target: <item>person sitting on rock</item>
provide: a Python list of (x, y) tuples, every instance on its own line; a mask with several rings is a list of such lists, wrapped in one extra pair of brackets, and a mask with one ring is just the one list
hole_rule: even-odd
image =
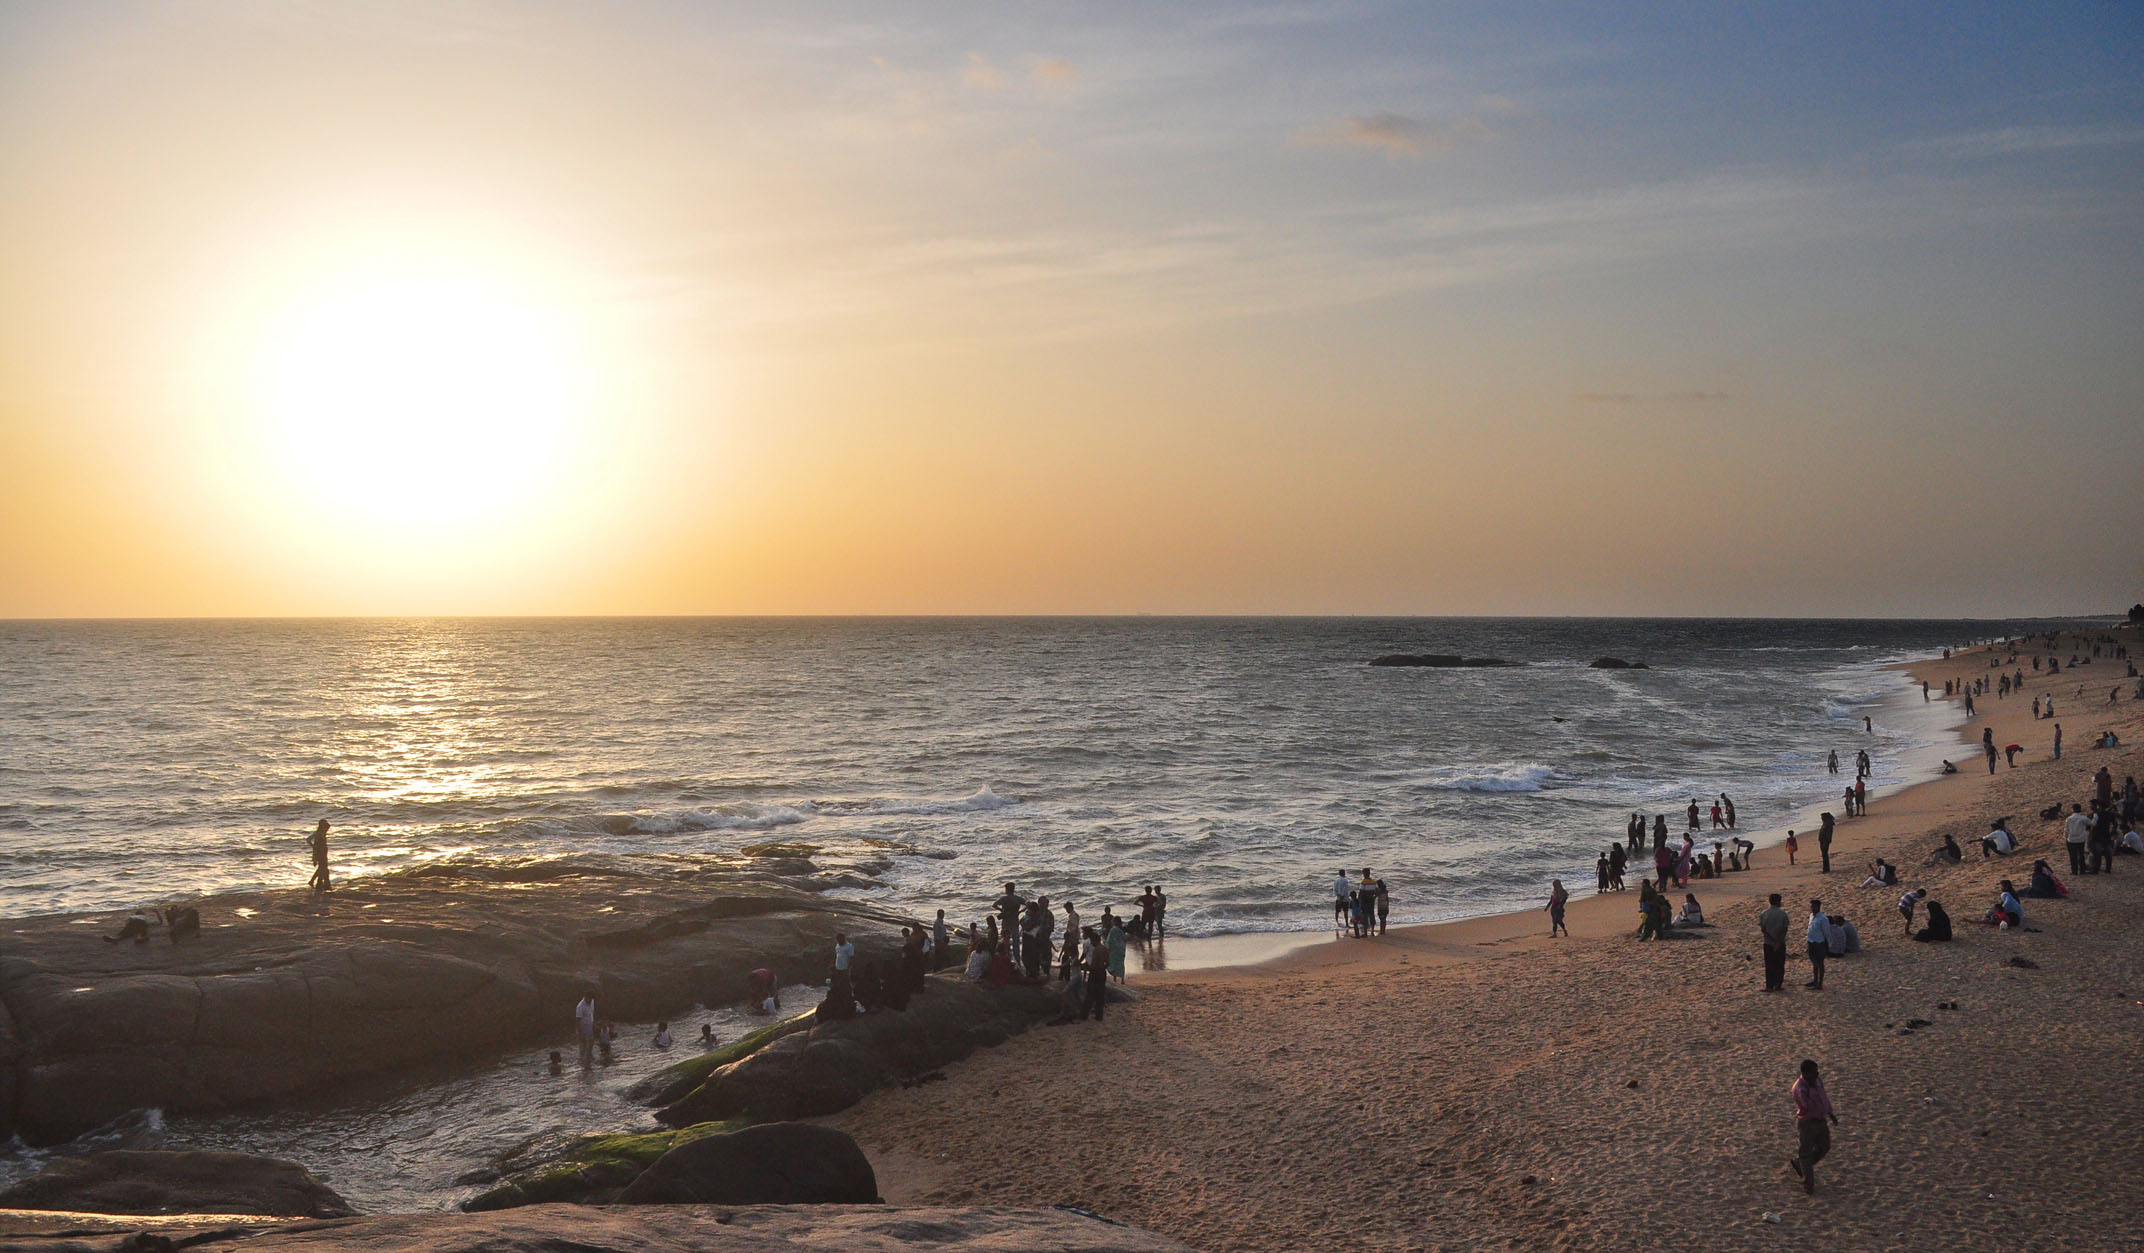
[(979, 941), (971, 947), (963, 975), (968, 981), (981, 982), (987, 977), (992, 961), (992, 954)]
[(176, 944), (182, 939), (199, 937), (201, 933), (201, 917), (198, 908), (187, 906), (167, 909), (162, 914), (172, 944)]
[(773, 969), (762, 967), (753, 970), (747, 975), (746, 994), (749, 1013), (761, 1016), (772, 1015), (780, 1010), (777, 986), (777, 977)]
[(992, 953), (986, 972), (984, 981), (988, 986), (1002, 987), (1014, 981), (1016, 977), (1011, 955), (1009, 942), (1001, 941), (996, 950)]

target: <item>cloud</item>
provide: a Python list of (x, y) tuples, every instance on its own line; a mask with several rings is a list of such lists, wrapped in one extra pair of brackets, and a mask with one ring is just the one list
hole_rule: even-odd
[(1632, 405), (1644, 402), (1679, 404), (1722, 402), (1730, 398), (1728, 393), (1708, 390), (1685, 390), (1646, 395), (1626, 392), (1591, 392), (1578, 394), (1575, 398), (1581, 403), (1600, 405)]
[(979, 52), (969, 51), (962, 75), (963, 84), (971, 88), (987, 91), (1000, 91), (1006, 87), (1006, 80), (1002, 73)]
[(1436, 123), (1388, 111), (1349, 116), (1296, 132), (1297, 143), (1331, 146), (1361, 147), (1381, 151), (1390, 159), (1417, 160), (1451, 151), (1463, 145), (1484, 141), (1496, 137), (1488, 123), (1477, 117), (1462, 118), (1448, 123)]
[(1063, 57), (1049, 56), (1036, 56), (1032, 65), (1032, 75), (1037, 82), (1045, 86), (1068, 87), (1078, 82), (1081, 76), (1077, 67)]
[(2014, 126), (1999, 129), (1953, 135), (1911, 142), (1904, 147), (1908, 153), (1958, 159), (1977, 159), (2036, 154), (2085, 148), (2119, 146), (2144, 142), (2144, 127), (2113, 127)]

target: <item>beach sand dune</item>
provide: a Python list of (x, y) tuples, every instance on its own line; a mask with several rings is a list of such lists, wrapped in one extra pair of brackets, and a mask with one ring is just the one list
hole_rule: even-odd
[[(1992, 775), (1968, 756), (1961, 772), (1875, 803), (1872, 816), (1843, 823), (1829, 876), (1814, 871), (1814, 839), (1791, 871), (1781, 849), (1759, 851), (1753, 872), (1693, 884), (1716, 926), (1686, 941), (1634, 943), (1636, 891), (1573, 904), (1571, 940), (1548, 941), (1545, 915), (1509, 915), (1314, 947), (1262, 966), (1151, 977), (1109, 1022), (1036, 1031), (949, 1069), (948, 1082), (881, 1093), (834, 1120), (866, 1145), (890, 1200), (921, 1204), (1073, 1204), (1154, 1229), (1203, 1249), (2112, 1249), (2144, 1247), (2144, 1209), (2126, 1198), (2144, 1151), (2144, 1010), (2144, 859), (2120, 859), (2115, 876), (2068, 879), (2058, 825), (2037, 818), (2044, 805), (2087, 797), (2091, 769), (2144, 773), (2137, 703), (2071, 720), (2064, 760), (2048, 759), (2049, 724), (2028, 719), (2032, 694), (2075, 691), (2067, 675), (1983, 708), (1974, 724), (2030, 746), (2018, 767)], [(1766, 891), (1783, 892), (1798, 935), (1812, 894), (1858, 925), (1866, 952), (1834, 963), (1822, 992), (1806, 990), (1807, 964), (1793, 960), (1785, 994), (1764, 994), (1754, 919)], [(1821, 1061), (1842, 1120), (1816, 1196), (1805, 1196), (1786, 1168), (1794, 1131), (1786, 1089), (1803, 1057)], [(1879, 854), (1946, 905), (1959, 927), (1956, 944), (1913, 944), (1902, 935), (1894, 890), (1855, 887)], [(2003, 876), (2025, 882), (2035, 855), (2048, 857), (2073, 890), (2065, 902), (2028, 901), (2029, 932), (1978, 926)], [(1990, 818), (2006, 814), (2024, 841), (2020, 857), (1980, 862), (1975, 844)], [(1915, 669), (1933, 680), (1992, 673), (1975, 652)], [(1922, 868), (1945, 830), (1969, 850), (1964, 866)], [(2122, 734), (2124, 749), (2085, 749), (2102, 725)], [(2101, 662), (2095, 688), (2100, 702), (2119, 669)]]

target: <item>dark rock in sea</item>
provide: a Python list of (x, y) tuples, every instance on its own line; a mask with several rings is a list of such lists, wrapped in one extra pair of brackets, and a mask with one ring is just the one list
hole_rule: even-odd
[(630, 1205), (721, 1204), (870, 1204), (880, 1201), (874, 1170), (851, 1136), (837, 1129), (806, 1123), (785, 1122), (766, 1124), (690, 1141), (666, 1153), (623, 1190), (618, 1202)]
[(129, 1233), (149, 1228), (149, 1236), (220, 1253), (579, 1253), (801, 1253), (839, 1249), (902, 1253), (910, 1250), (971, 1249), (1010, 1253), (1189, 1253), (1188, 1247), (1157, 1235), (1070, 1211), (999, 1208), (908, 1208), (883, 1205), (598, 1207), (546, 1205), (493, 1213), (412, 1213), (286, 1224), (190, 1229), (184, 1225), (138, 1221), (105, 1226), (100, 1236), (96, 1219), (74, 1217), (62, 1228), (17, 1216), (0, 1216), (0, 1234), (11, 1253), (117, 1253)]
[(1590, 668), (1619, 670), (1624, 669), (1649, 669), (1647, 663), (1640, 661), (1630, 661), (1615, 657), (1604, 656), (1596, 658), (1589, 663)]
[[(667, 1125), (682, 1126), (723, 1118), (774, 1121), (817, 1117), (842, 1111), (873, 1091), (932, 1071), (1057, 1015), (1062, 1007), (1062, 985), (987, 987), (945, 972), (930, 978), (925, 992), (911, 999), (906, 1010), (822, 1022), (814, 1012), (714, 1068), (699, 1068), (700, 1080), (681, 1095), (677, 1094), (699, 1059), (683, 1064), (657, 1099), (668, 1098), (656, 1116)], [(1112, 987), (1113, 1000), (1127, 995)]]
[(0, 1208), (79, 1211), (128, 1215), (234, 1214), (338, 1219), (355, 1213), (344, 1200), (296, 1162), (238, 1153), (141, 1151), (124, 1150), (54, 1158), (38, 1174), (0, 1193)]
[(235, 894), (198, 901), (205, 927), (197, 940), (109, 945), (98, 938), (113, 927), (76, 925), (70, 915), (16, 920), (0, 961), (0, 1137), (13, 1129), (36, 1141), (64, 1140), (140, 1108), (186, 1116), (213, 1113), (440, 1061), (480, 1065), (499, 1052), (568, 1036), (575, 1000), (593, 989), (603, 1016), (629, 1020), (669, 1017), (693, 1003), (739, 998), (750, 969), (770, 966), (787, 983), (823, 979), (835, 931), (848, 931), (866, 956), (891, 955), (902, 918), (823, 897), (750, 866), (689, 864), (682, 859), (570, 857), (519, 863), (437, 863), (422, 870), (346, 881), (324, 898), (297, 891)]
[(1504, 659), (1483, 657), (1469, 658), (1457, 655), (1435, 654), (1391, 654), (1378, 657), (1369, 662), (1370, 666), (1391, 667), (1467, 668), (1501, 667), (1508, 664)]

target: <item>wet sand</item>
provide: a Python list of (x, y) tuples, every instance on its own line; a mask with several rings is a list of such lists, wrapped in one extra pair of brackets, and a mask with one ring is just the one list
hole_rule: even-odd
[[(2022, 695), (1988, 700), (1961, 733), (1960, 772), (1873, 801), (1870, 816), (1842, 822), (1829, 875), (1819, 873), (1813, 836), (1792, 868), (1783, 849), (1759, 849), (1753, 870), (1691, 884), (1714, 927), (1668, 943), (1635, 943), (1637, 888), (1571, 903), (1568, 939), (1550, 939), (1540, 911), (1395, 930), (1381, 939), (1316, 943), (1246, 966), (1134, 975), (1140, 1000), (1107, 1021), (1033, 1032), (948, 1069), (947, 1082), (883, 1092), (831, 1121), (859, 1137), (895, 1203), (1076, 1204), (1214, 1251), (1324, 1248), (2091, 1249), (2144, 1247), (2144, 1208), (2127, 1203), (2127, 1177), (2144, 1157), (2144, 1079), (2134, 1071), (2144, 1033), (2144, 859), (2118, 858), (2115, 876), (2072, 878), (2047, 804), (2087, 799), (2092, 769), (2144, 774), (2144, 710), (2109, 658), (2056, 678), (2034, 675)], [(1842, 1121), (1812, 1197), (1785, 1168), (1795, 1134), (1786, 1090), (1802, 1057), (1822, 1063)], [(1896, 889), (1857, 888), (1876, 855), (1900, 864), (1906, 886), (1927, 886), (1958, 924), (1956, 944), (1914, 944), (1901, 935)], [(1812, 894), (1858, 925), (1865, 953), (1832, 962), (1823, 991), (1809, 991), (1798, 940)], [(2068, 901), (2027, 901), (2028, 932), (2002, 932), (1977, 924), (2004, 876), (2025, 883), (2034, 857), (2046, 857), (2073, 890)], [(1792, 921), (1787, 992), (1764, 994), (1755, 916), (1769, 891), (1782, 892)], [(1977, 651), (1911, 668), (1932, 683), (1995, 674)], [(2022, 841), (2019, 856), (1982, 862), (1976, 839), (2003, 814)], [(1983, 725), (2027, 751), (1989, 776), (1975, 748)], [(2052, 723), (2030, 719), (2032, 696), (2054, 694), (2062, 706), (2066, 756), (2051, 760)], [(1947, 831), (1968, 851), (1963, 866), (1923, 866)], [(1862, 737), (1841, 734), (1842, 787)], [(2123, 737), (2115, 751), (2084, 746), (2106, 726)]]

